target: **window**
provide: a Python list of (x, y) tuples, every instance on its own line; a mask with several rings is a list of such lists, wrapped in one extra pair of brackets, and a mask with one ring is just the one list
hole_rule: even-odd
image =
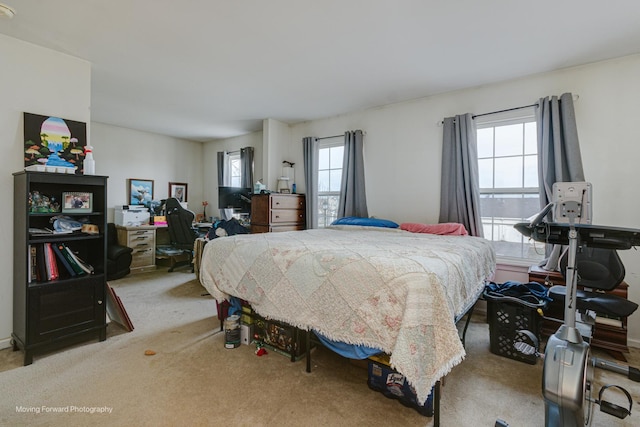
[(230, 187), (241, 187), (242, 170), (241, 167), (240, 152), (228, 155), (228, 163), (229, 161), (228, 169), (230, 176)]
[(476, 118), (480, 197), (480, 210), (485, 239), (492, 241), (498, 257), (537, 260), (543, 259), (544, 245), (537, 245), (514, 229), (514, 224), (520, 222), (540, 211), (538, 175), (537, 132), (533, 107), (525, 110), (521, 109), (500, 115), (492, 115)]
[(317, 227), (322, 228), (328, 226), (337, 218), (337, 214), (339, 199), (342, 176), (343, 157), (344, 149), (344, 142), (342, 137), (329, 138), (320, 142), (319, 146), (318, 167), (318, 222)]

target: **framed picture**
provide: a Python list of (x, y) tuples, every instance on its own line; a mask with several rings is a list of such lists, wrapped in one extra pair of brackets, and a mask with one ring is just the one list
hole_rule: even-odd
[(86, 192), (62, 192), (62, 213), (91, 213), (93, 206), (93, 194)]
[(176, 198), (179, 202), (187, 202), (187, 191), (188, 183), (169, 182), (169, 189), (168, 193), (170, 197)]
[(83, 174), (84, 170), (85, 147), (87, 143), (86, 123), (50, 116), (45, 116), (24, 112), (24, 164), (25, 170), (56, 172), (58, 173)]
[(130, 205), (146, 205), (153, 200), (154, 182), (153, 180), (136, 179), (132, 178), (128, 180), (128, 188), (127, 192), (128, 196), (127, 198)]

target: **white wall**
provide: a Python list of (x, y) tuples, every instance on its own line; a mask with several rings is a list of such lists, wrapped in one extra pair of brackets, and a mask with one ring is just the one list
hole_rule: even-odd
[[(265, 154), (263, 158), (263, 183), (271, 190), (276, 190), (278, 180), (282, 175), (283, 161), (291, 161), (290, 145), (291, 137), (291, 128), (288, 124), (272, 119), (265, 119), (263, 123), (263, 148)], [(298, 166), (302, 166), (302, 163), (293, 162)]]
[(204, 198), (204, 172), (203, 143), (191, 141), (94, 122), (91, 128), (91, 143), (94, 148), (94, 157), (96, 161), (96, 174), (109, 176), (108, 185), (108, 201), (109, 205), (108, 220), (113, 221), (114, 207), (127, 204), (127, 179), (134, 178), (154, 181), (154, 200), (167, 199), (169, 182), (187, 183), (187, 202), (189, 209), (196, 213), (202, 213), (202, 202)]
[(245, 147), (254, 147), (254, 182), (263, 177), (263, 158), (264, 154), (263, 147), (263, 131), (259, 131), (248, 134), (232, 138), (208, 142), (204, 144), (204, 149), (203, 156), (205, 164), (204, 177), (204, 192), (205, 198), (209, 203), (207, 210), (207, 216), (215, 217), (219, 217), (218, 202), (217, 156), (217, 152), (222, 151), (235, 151)]
[[(302, 165), (302, 138), (306, 136), (327, 136), (340, 134), (347, 130), (361, 129), (366, 132), (364, 140), (365, 150), (367, 201), (370, 215), (402, 222), (437, 222), (439, 213), (442, 128), (437, 125), (443, 118), (462, 113), (482, 113), (531, 104), (541, 97), (569, 92), (579, 95), (575, 108), (586, 179), (593, 184), (593, 223), (640, 228), (640, 195), (634, 176), (640, 156), (640, 138), (636, 124), (640, 109), (640, 54), (618, 59), (481, 87), (411, 101), (292, 126), (288, 152)], [(627, 271), (626, 280), (629, 285), (629, 299), (640, 303), (640, 251), (620, 251)], [(640, 313), (636, 312), (629, 320), (629, 343), (640, 347)], [(298, 186), (300, 193), (306, 191), (301, 181)]]
[(87, 131), (90, 131), (90, 101), (91, 67), (88, 62), (8, 37), (0, 34), (0, 67), (2, 78), (0, 89), (0, 146), (2, 154), (0, 158), (0, 188), (5, 200), (5, 212), (0, 229), (0, 241), (5, 242), (0, 248), (0, 269), (5, 280), (0, 281), (0, 348), (8, 345), (10, 335), (12, 331), (13, 295), (13, 211), (12, 207), (13, 191), (13, 173), (24, 169), (23, 136), (23, 112), (54, 116), (87, 123)]

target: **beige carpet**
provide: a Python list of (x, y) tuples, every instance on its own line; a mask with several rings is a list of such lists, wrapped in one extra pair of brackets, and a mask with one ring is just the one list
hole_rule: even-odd
[[(365, 364), (344, 359), (325, 349), (313, 350), (313, 373), (305, 373), (304, 360), (294, 363), (274, 352), (262, 357), (255, 356), (253, 345), (226, 350), (215, 314), (215, 301), (201, 293), (205, 292), (192, 275), (183, 270), (172, 273), (161, 271), (130, 276), (111, 283), (121, 298), (136, 328), (128, 333), (115, 324), (108, 326), (108, 339), (101, 343), (96, 340), (57, 352), (35, 357), (33, 365), (22, 367), (22, 353), (7, 349), (0, 351), (0, 426), (84, 426), (97, 425), (120, 426), (203, 426), (209, 425), (274, 426), (312, 425), (333, 426), (430, 426), (432, 420), (368, 388)], [(540, 388), (542, 363), (532, 366), (489, 353), (489, 329), (482, 316), (476, 316), (467, 335), (467, 359), (446, 378), (442, 391), (441, 426), (493, 426), (497, 418), (505, 419), (511, 426), (543, 426), (544, 414)], [(593, 426), (625, 426), (640, 425), (638, 409), (640, 386), (619, 375), (598, 370), (598, 380), (617, 383), (627, 388), (634, 396), (634, 413), (624, 422), (597, 412)], [(635, 366), (640, 366), (640, 350), (634, 349), (630, 356)], [(143, 355), (149, 349), (157, 353), (153, 356)], [(58, 407), (71, 412), (53, 413)]]

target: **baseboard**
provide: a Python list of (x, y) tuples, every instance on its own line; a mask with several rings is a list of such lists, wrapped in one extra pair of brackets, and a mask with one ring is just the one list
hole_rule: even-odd
[(640, 348), (640, 340), (633, 339), (629, 339), (628, 337), (627, 342), (628, 347), (639, 348)]
[(0, 341), (0, 349), (2, 349), (12, 347), (11, 340), (11, 338), (9, 337), (1, 340)]

